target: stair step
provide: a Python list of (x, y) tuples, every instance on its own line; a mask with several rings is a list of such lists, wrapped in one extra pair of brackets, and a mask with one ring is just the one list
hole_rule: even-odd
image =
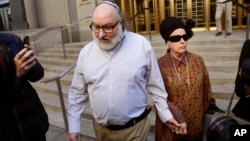
[(58, 59), (54, 58), (53, 59), (47, 58), (45, 58), (39, 57), (39, 62), (42, 64), (47, 64), (59, 66), (63, 66), (68, 67), (75, 63), (77, 61), (74, 59), (60, 59), (56, 58)]
[[(66, 55), (67, 54), (74, 53), (79, 54), (79, 53), (82, 48), (83, 47), (76, 47), (74, 48), (65, 48)], [(48, 48), (47, 47), (46, 52), (59, 54), (63, 54), (64, 50), (61, 48)], [(45, 52), (41, 52), (40, 54), (39, 52), (39, 55), (44, 53)]]
[[(57, 74), (57, 75), (61, 73), (70, 66), (59, 66), (47, 64), (43, 64), (44, 69), (46, 73), (45, 75), (48, 73), (46, 72), (51, 72)], [(73, 75), (74, 73), (74, 68), (68, 72), (67, 75)]]
[[(64, 129), (66, 129), (64, 122), (64, 120), (61, 112), (57, 111), (54, 110), (50, 108), (46, 108), (46, 112), (48, 113), (49, 119), (49, 123), (54, 126)], [(95, 138), (96, 137), (94, 131), (93, 127), (93, 123), (92, 120), (88, 119), (86, 119), (82, 118), (82, 126), (80, 127), (85, 127), (81, 129), (81, 133), (85, 136), (92, 138)]]
[[(63, 53), (59, 53), (51, 52), (50, 53), (44, 52), (46, 53), (42, 52), (44, 53), (39, 53), (39, 56), (42, 56), (43, 58), (58, 59), (56, 58), (64, 59), (65, 58)], [(75, 54), (66, 53), (66, 58), (68, 59), (72, 59), (76, 60), (78, 57), (79, 52)]]
[[(59, 96), (54, 95), (52, 94), (48, 94), (40, 92), (39, 95), (40, 98), (42, 102), (43, 100), (43, 104), (46, 109), (53, 109), (53, 111), (61, 112), (62, 114), (62, 107), (60, 101)], [(86, 108), (83, 114), (83, 118), (86, 119), (92, 120), (92, 114), (89, 102), (88, 102), (86, 106)], [(68, 108), (68, 99), (64, 97), (64, 103), (66, 112)]]
[[(40, 93), (41, 92), (43, 93), (57, 95), (58, 97), (58, 90), (56, 82), (52, 81), (54, 82), (44, 83), (32, 83), (32, 85), (36, 90), (36, 91)], [(68, 96), (69, 86), (67, 86), (61, 85), (63, 95), (66, 99)]]
[[(73, 75), (67, 74), (60, 79), (61, 84), (66, 86), (70, 86), (72, 81)], [(45, 79), (53, 78), (58, 76), (59, 78), (59, 74), (51, 72), (46, 72), (43, 79), (41, 80), (47, 80)]]
[(206, 61), (205, 64), (207, 67), (213, 66), (220, 67), (225, 67), (238, 66), (238, 61), (224, 61), (218, 60), (220, 61)]
[[(75, 47), (81, 48), (85, 46), (86, 44), (90, 42), (91, 41), (84, 41), (80, 42), (68, 43), (67, 42), (64, 46), (66, 47), (64, 48), (77, 48)], [(62, 48), (62, 45), (60, 44), (58, 45), (56, 45), (55, 48)]]

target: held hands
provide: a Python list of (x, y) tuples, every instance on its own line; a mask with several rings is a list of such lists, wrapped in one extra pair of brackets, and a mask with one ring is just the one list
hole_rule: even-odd
[(180, 123), (180, 130), (178, 131), (177, 129), (176, 134), (183, 134), (181, 135), (186, 134), (187, 134), (187, 125), (185, 121), (184, 123)]
[(177, 134), (183, 134), (181, 135), (186, 134), (187, 134), (187, 127), (186, 122), (182, 123), (179, 124), (174, 118), (169, 119), (166, 123), (165, 123), (171, 130)]
[(16, 67), (16, 74), (18, 78), (22, 77), (25, 74), (31, 69), (33, 68), (36, 62), (36, 58), (34, 52), (34, 50), (30, 48), (30, 46), (26, 44), (25, 44), (23, 49), (19, 52), (18, 52), (14, 58), (14, 60)]
[(80, 133), (69, 133), (69, 141), (81, 141), (81, 138)]

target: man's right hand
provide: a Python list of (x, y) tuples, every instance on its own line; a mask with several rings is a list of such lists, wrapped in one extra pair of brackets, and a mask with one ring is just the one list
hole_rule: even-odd
[(173, 118), (170, 119), (165, 123), (172, 131), (178, 129), (176, 128), (180, 128), (180, 124)]
[(69, 141), (81, 141), (81, 137), (80, 133), (69, 133)]
[(187, 134), (187, 128), (186, 123), (182, 123), (180, 124), (173, 118), (170, 119), (165, 123), (171, 130), (177, 134)]

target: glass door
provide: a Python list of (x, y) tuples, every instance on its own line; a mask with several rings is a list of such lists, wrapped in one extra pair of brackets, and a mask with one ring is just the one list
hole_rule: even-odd
[(134, 4), (135, 18), (135, 31), (138, 33), (146, 33), (155, 32), (157, 28), (156, 25), (157, 17), (156, 9), (158, 1), (156, 0), (134, 0)]
[(206, 7), (205, 0), (173, 0), (169, 2), (173, 4), (171, 5), (174, 5), (174, 9), (173, 12), (175, 12), (170, 14), (173, 16), (175, 16), (182, 19), (184, 22), (188, 19), (193, 19), (195, 22), (195, 27), (198, 28), (203, 28), (203, 30), (206, 26)]

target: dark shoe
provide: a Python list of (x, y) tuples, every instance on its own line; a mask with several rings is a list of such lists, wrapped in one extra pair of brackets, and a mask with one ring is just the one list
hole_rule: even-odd
[(226, 35), (226, 36), (230, 36), (231, 34), (229, 31)]
[(225, 111), (221, 109), (215, 104), (209, 104), (209, 105), (208, 109), (206, 113), (209, 114), (214, 114), (216, 112), (221, 113), (225, 113)]
[(222, 34), (222, 32), (218, 32), (214, 35), (217, 36), (223, 35)]

